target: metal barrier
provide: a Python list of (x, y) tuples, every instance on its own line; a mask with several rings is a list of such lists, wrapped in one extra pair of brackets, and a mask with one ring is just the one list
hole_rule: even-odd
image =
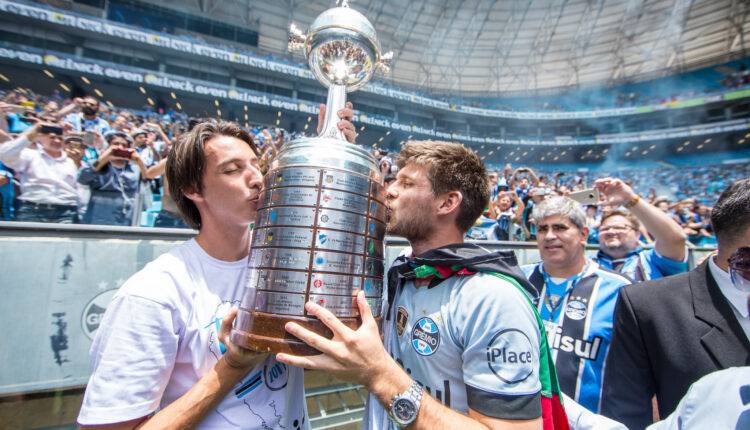
[[(124, 281), (150, 261), (176, 244), (193, 236), (193, 230), (0, 222), (0, 292), (0, 326), (5, 328), (0, 353), (3, 370), (0, 374), (0, 423), (11, 423), (11, 428), (72, 426), (79, 407), (82, 390), (89, 376), (88, 352), (100, 319), (114, 293)], [(363, 388), (332, 381), (317, 384), (322, 376), (313, 373), (306, 377), (307, 396), (311, 422), (315, 428), (330, 428), (360, 420), (365, 397)], [(535, 243), (503, 242), (480, 242), (488, 249), (514, 249), (521, 264), (539, 261)], [(386, 260), (393, 261), (409, 244), (402, 238), (386, 238)], [(692, 266), (713, 250), (691, 248), (689, 260)], [(596, 248), (589, 248), (588, 253), (596, 253)], [(34, 419), (34, 423), (20, 420)], [(31, 412), (24, 414), (32, 404)]]
[[(328, 386), (315, 388), (306, 387), (305, 393), (312, 429), (327, 429), (338, 428), (343, 425), (358, 423), (362, 421), (367, 396), (367, 392), (363, 386), (348, 384), (336, 384)], [(333, 408), (325, 404), (333, 402)]]

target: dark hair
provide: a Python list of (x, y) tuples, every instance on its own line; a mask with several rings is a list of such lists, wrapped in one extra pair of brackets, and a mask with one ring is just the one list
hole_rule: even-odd
[(397, 159), (397, 165), (400, 169), (410, 163), (426, 166), (433, 193), (437, 195), (452, 191), (458, 191), (463, 195), (456, 220), (457, 227), (463, 232), (467, 232), (488, 205), (490, 196), (488, 176), (484, 164), (478, 155), (473, 151), (460, 144), (436, 141), (410, 141), (404, 145)]
[(743, 179), (735, 182), (723, 191), (711, 212), (710, 219), (713, 230), (717, 237), (718, 243), (723, 241), (727, 244), (732, 244), (743, 234), (750, 225), (750, 179)]
[(185, 192), (202, 192), (202, 180), (206, 164), (205, 149), (205, 143), (217, 136), (227, 136), (239, 139), (248, 144), (257, 156), (258, 151), (250, 135), (237, 124), (233, 122), (212, 120), (208, 120), (198, 124), (189, 132), (181, 136), (171, 147), (166, 164), (166, 174), (170, 193), (186, 223), (195, 229), (201, 229), (201, 217), (197, 207), (193, 201), (185, 196)]

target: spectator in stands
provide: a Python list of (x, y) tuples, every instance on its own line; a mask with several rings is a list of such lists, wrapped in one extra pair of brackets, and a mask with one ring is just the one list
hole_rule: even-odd
[[(493, 204), (494, 208), (493, 215), (497, 222), (497, 232), (498, 240), (516, 240), (523, 237), (523, 232), (520, 226), (522, 222), (523, 214), (525, 207), (524, 203), (515, 192), (505, 191), (500, 191), (496, 201)], [(522, 231), (518, 232), (519, 228)]]
[(40, 116), (47, 117), (53, 117), (57, 120), (61, 120), (68, 116), (71, 113), (79, 109), (82, 104), (83, 99), (79, 98), (74, 98), (67, 105), (62, 108), (59, 108), (59, 103), (54, 100), (50, 100), (45, 103), (40, 113)]
[(163, 193), (161, 199), (161, 208), (154, 221), (154, 227), (169, 228), (189, 228), (182, 219), (178, 208), (170, 193), (167, 177), (163, 176), (166, 170), (166, 165), (168, 158), (164, 156), (158, 163), (147, 170), (147, 177), (156, 177), (161, 176), (163, 180)]
[(12, 139), (11, 135), (9, 133), (9, 120), (8, 116), (14, 113), (17, 108), (12, 104), (6, 101), (10, 99), (7, 94), (0, 103), (0, 142)]
[(506, 192), (510, 190), (507, 179), (503, 176), (499, 177), (497, 186), (498, 192)]
[(511, 179), (509, 183), (510, 186), (522, 200), (526, 201), (529, 191), (534, 187), (539, 187), (539, 180), (532, 168), (524, 167), (520, 167), (515, 170), (511, 176)]
[(0, 161), (0, 196), (1, 200), (0, 211), (0, 220), (9, 221), (15, 219), (15, 209), (13, 204), (15, 198), (14, 175), (13, 171), (6, 166)]
[(683, 231), (687, 236), (689, 241), (695, 245), (699, 245), (704, 238), (712, 236), (706, 228), (707, 215), (705, 209), (703, 211), (703, 218), (698, 212), (700, 206), (693, 197), (682, 201), (677, 204), (673, 219), (682, 227)]
[(63, 141), (64, 128), (62, 124), (47, 122), (38, 122), (15, 139), (0, 144), (0, 161), (15, 171), (20, 181), (21, 191), (19, 208), (15, 215), (16, 221), (67, 223), (75, 223), (78, 198), (76, 183), (77, 168), (75, 162), (66, 152)]
[(33, 126), (38, 120), (36, 112), (31, 108), (20, 106), (16, 112), (9, 112), (6, 116), (8, 127), (8, 131), (15, 134), (23, 132)]
[(537, 229), (537, 245), (542, 261), (536, 264), (525, 265), (521, 268), (540, 296), (538, 310), (544, 323), (556, 368), (561, 391), (592, 412), (598, 412), (604, 362), (609, 347), (613, 312), (619, 289), (631, 283), (626, 277), (602, 268), (595, 262), (587, 259), (585, 251), (589, 230), (586, 224), (586, 217), (579, 203), (567, 197), (551, 196), (534, 207), (532, 216)]
[(78, 174), (78, 182), (91, 188), (91, 194), (87, 209), (82, 220), (83, 224), (126, 225), (132, 225), (141, 179), (147, 169), (137, 151), (132, 148), (132, 140), (126, 133), (111, 131), (105, 136), (108, 146), (94, 165), (85, 165)]
[(487, 208), (483, 213), (465, 233), (465, 238), (473, 240), (500, 240), (497, 221), (493, 217), (490, 208)]
[(672, 209), (668, 199), (665, 197), (658, 197), (654, 200), (653, 201), (653, 205), (663, 212), (669, 215), (672, 215)]
[[(139, 154), (148, 168), (155, 166), (161, 159), (162, 152), (168, 147), (170, 140), (165, 133), (161, 126), (158, 122), (147, 122), (143, 127), (147, 132), (145, 143), (139, 150)], [(147, 181), (151, 191), (151, 195), (160, 194), (162, 182), (160, 174), (159, 177), (155, 177)]]
[(392, 173), (392, 171), (394, 164), (393, 159), (385, 154), (381, 152), (382, 156), (379, 161), (379, 169), (383, 178), (387, 175)]
[[(642, 169), (628, 167), (616, 171), (619, 178), (632, 182), (635, 191), (642, 195), (657, 184), (659, 188), (673, 190), (674, 199), (678, 201), (690, 198), (694, 198), (702, 204), (709, 204), (715, 201), (715, 197), (732, 182), (743, 178), (750, 177), (750, 163), (737, 163), (708, 166), (690, 166), (689, 168), (665, 167)], [(588, 175), (595, 176), (589, 171)], [(610, 175), (615, 172), (609, 172)]]
[(490, 202), (494, 202), (498, 198), (499, 188), (498, 186), (499, 178), (498, 172), (490, 171), (488, 173), (490, 192)]
[(146, 166), (153, 166), (158, 160), (156, 152), (153, 147), (153, 140), (156, 133), (152, 134), (151, 142), (149, 139), (149, 131), (144, 128), (138, 128), (133, 131), (131, 137), (132, 137), (133, 147), (140, 157)]
[(536, 187), (528, 191), (528, 199), (523, 214), (523, 221), (522, 226), (524, 229), (524, 233), (527, 240), (536, 240), (536, 226), (533, 224), (533, 220), (531, 216), (534, 206), (540, 203), (552, 194), (549, 189)]
[(84, 154), (82, 159), (84, 164), (95, 165), (99, 157), (100, 152), (105, 149), (105, 140), (102, 134), (96, 131), (86, 131), (81, 134)]
[(156, 164), (161, 159), (160, 155), (163, 149), (170, 141), (169, 137), (167, 136), (162, 127), (158, 122), (150, 122), (143, 125), (147, 132), (146, 145), (150, 149), (152, 162), (149, 166)]
[(2, 121), (0, 124), (3, 130), (13, 134), (23, 132), (38, 121), (37, 114), (35, 107), (35, 102), (27, 97), (27, 91), (23, 89), (19, 88), (7, 93), (0, 104), (0, 113), (2, 113)]
[(121, 112), (115, 119), (112, 123), (112, 129), (118, 131), (124, 132), (129, 134), (132, 130), (133, 126), (125, 115)]
[(713, 229), (710, 220), (710, 216), (712, 208), (708, 206), (704, 205), (699, 205), (696, 212), (700, 226), (700, 232), (702, 237), (697, 244), (699, 246), (711, 245), (715, 245), (715, 238), (713, 233)]
[[(661, 211), (640, 197), (621, 179), (605, 178), (596, 181), (595, 186), (601, 193), (603, 205), (614, 207), (624, 206), (630, 213), (618, 210), (607, 213), (602, 217), (599, 233), (599, 250), (596, 260), (601, 266), (622, 273), (637, 282), (677, 274), (687, 270), (687, 253), (685, 236), (678, 224)], [(639, 247), (639, 240), (641, 223), (655, 239), (654, 248), (645, 250)]]
[(100, 106), (98, 100), (91, 96), (87, 96), (80, 101), (80, 112), (70, 114), (65, 117), (65, 121), (72, 125), (73, 131), (78, 133), (87, 132), (96, 132), (102, 135), (109, 131), (110, 127), (109, 123), (98, 115)]
[(66, 135), (64, 139), (64, 146), (66, 153), (74, 162), (77, 168), (81, 167), (85, 157), (85, 151), (81, 134), (71, 133)]
[(652, 281), (621, 289), (615, 312), (613, 337), (606, 363), (602, 402), (602, 413), (634, 430), (642, 429), (652, 421), (652, 397), (656, 396), (660, 416), (665, 417), (674, 411), (692, 383), (704, 376), (717, 370), (750, 365), (750, 318), (748, 314), (748, 286), (744, 279), (746, 267), (738, 267), (736, 263), (750, 256), (750, 179), (743, 179), (734, 183), (722, 193), (712, 211), (711, 220), (718, 242), (718, 252), (687, 273)]
[(586, 225), (589, 229), (589, 233), (588, 244), (598, 244), (599, 233), (598, 231), (601, 221), (601, 215), (598, 210), (598, 207), (594, 205), (588, 205), (585, 210), (586, 216)]

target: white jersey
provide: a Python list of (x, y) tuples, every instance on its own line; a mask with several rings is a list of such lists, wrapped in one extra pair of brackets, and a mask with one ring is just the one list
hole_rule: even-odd
[[(539, 378), (540, 331), (534, 312), (522, 292), (508, 282), (490, 274), (480, 273), (470, 276), (453, 276), (432, 287), (416, 287), (412, 281), (406, 281), (390, 307), (391, 317), (384, 321), (385, 344), (389, 352), (414, 380), (420, 383), (431, 396), (451, 409), (466, 414), (470, 408), (489, 416), (511, 419), (528, 419), (540, 416), (540, 397), (541, 384)], [(374, 397), (370, 395), (367, 412), (367, 429), (394, 428), (383, 408)]]
[(663, 420), (648, 427), (647, 430), (714, 429), (735, 429), (739, 430), (750, 429), (750, 366), (729, 368), (714, 372), (705, 376), (693, 383), (673, 413)]
[[(78, 420), (83, 425), (116, 423), (144, 417), (168, 405), (183, 395), (219, 360), (224, 348), (217, 337), (222, 319), (232, 306), (240, 304), (247, 275), (247, 259), (234, 262), (225, 262), (210, 257), (193, 239), (178, 246), (159, 257), (129, 279), (117, 293), (107, 309), (91, 349), (93, 373), (88, 384)], [(287, 367), (270, 356), (267, 360), (251, 370), (198, 427), (202, 429), (285, 429), (293, 430), (310, 428), (304, 403), (303, 369)]]
[[(711, 373), (693, 383), (674, 411), (666, 418), (648, 426), (646, 430), (718, 429), (728, 429), (743, 430), (750, 429), (750, 366), (728, 368)], [(571, 430), (618, 430), (627, 429), (624, 425), (603, 416), (593, 413), (566, 396), (564, 402)]]

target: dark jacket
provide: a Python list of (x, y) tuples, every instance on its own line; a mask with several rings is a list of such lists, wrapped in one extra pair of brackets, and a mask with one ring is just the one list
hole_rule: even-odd
[(644, 428), (652, 422), (652, 397), (656, 394), (660, 417), (664, 418), (672, 413), (692, 383), (712, 372), (730, 367), (750, 365), (750, 344), (728, 302), (719, 289), (708, 268), (708, 261), (689, 272), (622, 288), (615, 309), (613, 338), (605, 366), (601, 413), (624, 424), (631, 430)]

